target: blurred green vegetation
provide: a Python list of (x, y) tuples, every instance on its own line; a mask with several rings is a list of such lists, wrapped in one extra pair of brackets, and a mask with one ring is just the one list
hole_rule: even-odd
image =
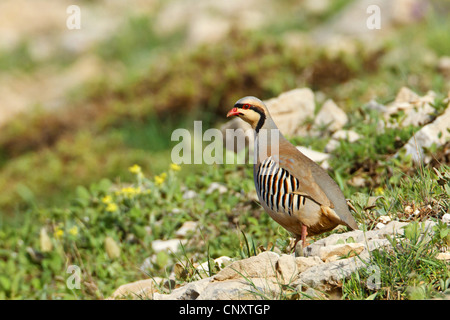
[[(180, 173), (169, 170), (172, 131), (176, 128), (193, 128), (193, 120), (203, 120), (203, 129), (224, 123), (226, 111), (242, 96), (252, 95), (267, 99), (294, 88), (306, 86), (323, 93), (348, 112), (350, 118), (347, 126), (360, 134), (363, 139), (351, 144), (344, 142), (332, 153), (330, 174), (345, 188), (344, 193), (350, 199), (355, 191), (371, 194), (393, 189), (402, 201), (386, 203), (375, 215), (398, 213), (405, 204), (414, 200), (418, 207), (424, 200), (402, 187), (402, 177), (416, 173), (409, 159), (389, 158), (419, 128), (386, 129), (382, 135), (377, 130), (377, 116), (364, 107), (373, 97), (382, 104), (392, 101), (400, 88), (406, 86), (421, 94), (433, 89), (441, 102), (450, 88), (448, 79), (435, 69), (436, 58), (450, 53), (450, 22), (445, 14), (431, 12), (424, 20), (395, 30), (374, 50), (357, 43), (355, 52), (332, 54), (325, 48), (306, 44), (297, 48), (288, 45), (281, 35), (290, 30), (308, 30), (329, 20), (350, 0), (336, 1), (323, 13), (309, 16), (296, 11), (264, 29), (246, 32), (233, 30), (222, 42), (186, 49), (184, 31), (165, 37), (157, 36), (146, 16), (131, 17), (126, 25), (109, 39), (97, 45), (91, 53), (113, 65), (122, 66), (121, 81), (112, 81), (106, 76), (85, 84), (77, 90), (68, 108), (49, 111), (39, 108), (15, 118), (1, 128), (0, 145), (0, 289), (0, 298), (66, 299), (107, 297), (119, 285), (148, 276), (166, 276), (176, 260), (185, 258), (169, 254), (153, 263), (145, 273), (138, 269), (142, 262), (154, 253), (150, 243), (157, 239), (170, 239), (185, 220), (200, 221), (201, 232), (190, 239), (185, 254), (200, 262), (223, 255), (243, 257), (247, 243), (265, 246), (278, 237), (277, 247), (286, 248), (288, 234), (273, 221), (247, 196), (254, 189), (251, 166), (184, 166)], [(0, 69), (5, 72), (14, 71), (33, 72), (38, 66), (25, 42), (13, 51), (0, 55)], [(79, 291), (67, 289), (65, 269), (72, 264), (82, 266), (83, 290)], [(322, 150), (329, 137), (289, 137), (296, 143)], [(112, 237), (122, 250), (118, 258), (109, 257), (104, 245), (106, 236)], [(224, 194), (206, 194), (211, 182), (223, 183), (229, 191)], [(126, 168), (138, 163), (147, 178), (139, 182)], [(53, 249), (42, 252), (42, 229), (48, 234)], [(363, 177), (368, 183), (360, 188), (347, 183), (355, 176)], [(197, 191), (198, 199), (183, 200), (183, 188)], [(448, 194), (437, 211), (432, 217), (440, 217), (448, 208)], [(166, 172), (169, 178), (161, 185), (155, 185), (154, 176)], [(119, 192), (128, 186), (143, 189), (132, 195)], [(108, 212), (107, 196), (119, 207)], [(441, 113), (446, 104), (439, 103), (436, 109)], [(367, 217), (360, 217), (359, 222), (370, 224)], [(437, 189), (437, 178), (428, 177)], [(61, 64), (70, 63), (66, 57)]]
[(16, 70), (20, 70), (30, 72), (34, 70), (37, 64), (34, 62), (29, 50), (29, 46), (26, 42), (22, 42), (11, 51), (7, 50), (0, 53), (0, 70), (7, 71)]

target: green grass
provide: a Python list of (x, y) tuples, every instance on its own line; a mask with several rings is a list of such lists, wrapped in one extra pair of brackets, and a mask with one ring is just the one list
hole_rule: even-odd
[[(217, 168), (211, 168), (203, 174), (204, 180), (190, 182), (186, 179), (186, 186), (199, 192), (198, 198), (193, 200), (183, 200), (181, 196), (182, 174), (171, 170), (166, 172), (166, 180), (159, 186), (153, 178), (138, 177), (131, 187), (111, 192), (111, 181), (103, 180), (89, 188), (79, 187), (70, 205), (64, 208), (44, 209), (29, 209), (18, 223), (1, 224), (2, 255), (0, 261), (1, 274), (9, 274), (12, 267), (21, 270), (11, 279), (4, 276), (0, 282), (2, 298), (74, 298), (74, 292), (70, 291), (62, 279), (66, 279), (65, 270), (72, 263), (83, 267), (82, 279), (90, 283), (90, 288), (77, 293), (86, 298), (98, 298), (108, 296), (118, 285), (146, 276), (137, 269), (145, 258), (152, 255), (151, 243), (153, 239), (174, 239), (174, 232), (187, 220), (200, 221), (202, 226), (201, 235), (194, 234), (184, 252), (186, 257), (195, 252), (196, 260), (215, 258), (224, 255), (236, 257), (242, 249), (238, 229), (250, 226), (244, 231), (252, 233), (253, 228), (262, 227), (248, 222), (251, 216), (241, 212), (236, 216), (235, 209), (249, 210), (239, 202), (246, 202), (244, 197), (235, 193), (231, 187), (247, 173), (242, 170), (232, 174), (224, 174), (222, 181), (230, 188), (230, 193), (206, 195), (204, 191), (217, 173)], [(169, 254), (172, 258), (160, 256), (147, 272), (153, 276), (164, 276), (174, 265), (166, 265), (170, 261), (175, 261), (176, 256)], [(105, 236), (111, 236), (122, 249), (119, 258), (109, 258), (104, 245)], [(42, 228), (46, 229), (52, 244), (52, 251), (42, 253), (42, 243), (39, 235)], [(274, 222), (266, 217), (258, 222), (266, 225), (275, 231)], [(260, 236), (264, 239), (273, 237), (273, 231)], [(114, 203), (116, 207), (109, 210), (108, 203)], [(29, 278), (37, 279), (30, 284), (25, 281)], [(176, 208), (182, 212), (175, 214), (170, 212)], [(69, 233), (74, 227), (77, 231), (76, 235)], [(14, 258), (9, 256), (9, 252), (15, 252)], [(58, 230), (62, 230), (62, 235), (58, 236)], [(228, 206), (218, 206), (222, 202)], [(145, 227), (151, 227), (150, 232)], [(114, 279), (118, 274), (122, 275)]]
[[(439, 229), (446, 230), (447, 234), (449, 229), (446, 225), (438, 225), (435, 229), (437, 231), (431, 240), (426, 237), (432, 230), (425, 230), (421, 223), (415, 222), (405, 227), (405, 235), (396, 239), (391, 237), (392, 249), (377, 249), (371, 252), (370, 259), (366, 262), (366, 266), (351, 275), (350, 279), (344, 281), (342, 289), (344, 299), (375, 299), (388, 300), (423, 299), (439, 298), (450, 292), (450, 270), (446, 262), (435, 258), (440, 251), (440, 247), (449, 245), (440, 235)], [(375, 280), (374, 270), (379, 278)]]
[[(392, 247), (388, 249), (377, 249), (371, 252), (369, 260), (365, 261), (366, 267), (361, 269), (343, 282), (342, 291), (344, 299), (371, 299), (394, 300), (440, 298), (449, 292), (450, 270), (448, 264), (444, 261), (436, 259), (438, 253), (449, 249), (450, 241), (450, 228), (445, 224), (440, 222), (440, 218), (449, 211), (450, 189), (449, 166), (442, 166), (438, 171), (427, 167), (419, 169), (419, 174), (412, 176), (401, 175), (398, 185), (394, 186), (388, 186), (382, 193), (381, 199), (377, 200), (373, 206), (363, 209), (366, 205), (368, 198), (363, 195), (353, 198), (359, 213), (359, 219), (364, 219), (367, 228), (373, 228), (379, 215), (388, 215), (397, 220), (411, 222), (404, 230), (404, 236), (389, 238)], [(439, 222), (431, 229), (426, 229), (423, 220), (433, 220)], [(378, 285), (374, 288), (374, 271), (376, 269)]]

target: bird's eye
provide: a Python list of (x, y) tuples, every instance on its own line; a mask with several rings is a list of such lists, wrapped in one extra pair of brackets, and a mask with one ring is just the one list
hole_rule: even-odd
[(245, 110), (249, 109), (250, 107), (250, 105), (248, 104), (244, 104), (242, 108)]

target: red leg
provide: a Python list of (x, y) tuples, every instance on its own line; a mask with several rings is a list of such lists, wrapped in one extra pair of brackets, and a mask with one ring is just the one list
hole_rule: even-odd
[(301, 235), (300, 237), (296, 236), (295, 242), (293, 246), (292, 251), (295, 252), (296, 246), (299, 241), (302, 240), (302, 244), (303, 248), (305, 248), (307, 244), (306, 241), (306, 237), (308, 233), (307, 234), (307, 229), (306, 225), (302, 225)]
[(302, 231), (301, 236), (302, 244), (303, 248), (306, 247), (306, 237), (308, 233), (307, 232), (307, 226), (303, 224), (302, 227)]

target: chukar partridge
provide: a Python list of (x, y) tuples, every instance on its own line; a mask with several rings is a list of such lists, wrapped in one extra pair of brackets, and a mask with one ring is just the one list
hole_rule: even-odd
[(249, 123), (255, 131), (255, 150), (254, 181), (259, 201), (267, 213), (278, 223), (294, 235), (295, 239), (294, 250), (298, 241), (302, 239), (302, 246), (306, 247), (306, 236), (319, 234), (331, 230), (340, 224), (347, 226), (352, 229), (359, 229), (349, 210), (345, 197), (339, 187), (323, 168), (304, 155), (284, 137), (277, 127), (264, 103), (257, 98), (249, 96), (238, 100), (232, 109), (228, 112), (227, 117), (236, 116)]

